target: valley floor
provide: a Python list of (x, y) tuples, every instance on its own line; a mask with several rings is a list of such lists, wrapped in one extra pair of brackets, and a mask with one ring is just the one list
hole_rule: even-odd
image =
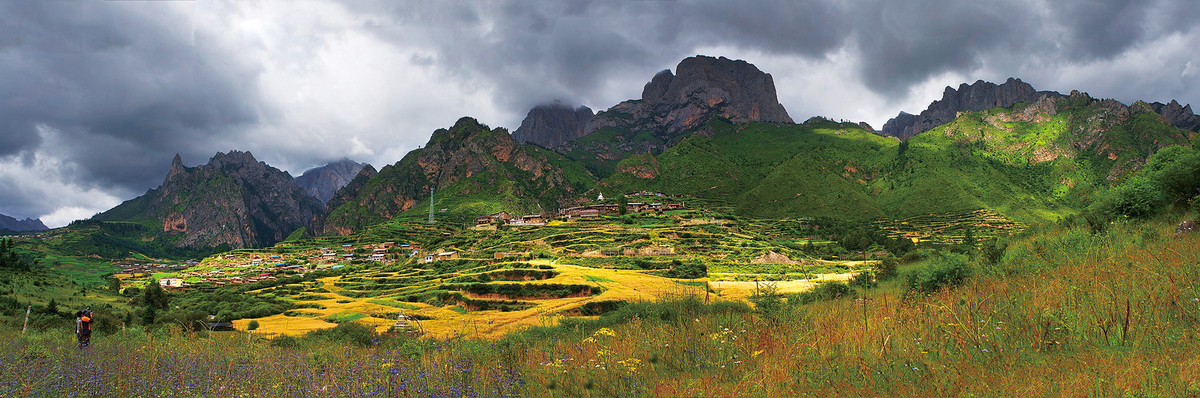
[[(1200, 249), (1200, 233), (1173, 237), (1173, 222), (1117, 223), (1096, 234), (1080, 226), (1039, 228), (1012, 242), (995, 263), (980, 256), (970, 262), (971, 277), (957, 286), (919, 295), (892, 280), (856, 296), (801, 305), (760, 296), (754, 309), (740, 302), (718, 300), (707, 305), (694, 296), (631, 304), (597, 318), (565, 320), (554, 327), (537, 327), (498, 339), (455, 338), (421, 339), (401, 337), (354, 343), (350, 328), (338, 328), (344, 335), (263, 341), (241, 332), (191, 336), (181, 332), (146, 334), (139, 332), (96, 337), (91, 350), (76, 351), (67, 332), (0, 333), (0, 396), (98, 395), (103, 396), (201, 395), (366, 396), (898, 396), (1194, 396), (1200, 393)], [(901, 269), (903, 274), (920, 274), (929, 268), (918, 262)]]

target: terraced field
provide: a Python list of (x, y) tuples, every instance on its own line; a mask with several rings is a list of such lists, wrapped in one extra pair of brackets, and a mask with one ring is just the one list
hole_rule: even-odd
[(991, 210), (985, 209), (923, 215), (900, 219), (879, 220), (875, 223), (891, 237), (898, 238), (911, 239), (915, 242), (928, 242), (936, 244), (959, 244), (969, 239), (980, 240), (1017, 233), (1026, 227), (1022, 224)]
[[(294, 298), (299, 308), (286, 313), (257, 319), (259, 326), (256, 333), (298, 335), (313, 330), (332, 327), (333, 323), (353, 321), (372, 325), (380, 331), (387, 331), (400, 313), (415, 317), (417, 326), (428, 336), (468, 335), (491, 338), (498, 337), (516, 328), (556, 323), (561, 317), (596, 315), (620, 302), (653, 300), (672, 295), (704, 295), (703, 283), (688, 285), (641, 271), (590, 268), (558, 263), (548, 260), (535, 260), (527, 263), (509, 263), (467, 268), (440, 275), (429, 274), (427, 269), (415, 269), (407, 272), (389, 271), (368, 271), (252, 292), (256, 294), (279, 294)], [(476, 293), (480, 286), (490, 286), (502, 290), (506, 286), (513, 286), (519, 295)], [(457, 283), (453, 281), (475, 280), (490, 278), (488, 283)], [(245, 329), (251, 318), (235, 321), (237, 328)], [(504, 276), (520, 276), (521, 281), (510, 280)]]
[[(355, 262), (316, 279), (247, 291), (266, 299), (283, 299), (294, 308), (278, 315), (234, 321), (239, 328), (246, 328), (252, 319), (258, 322), (256, 333), (296, 335), (346, 322), (365, 323), (381, 331), (388, 330), (401, 314), (412, 318), (415, 328), (431, 336), (469, 335), (494, 338), (518, 328), (556, 323), (561, 317), (594, 316), (630, 301), (651, 301), (674, 295), (703, 295), (710, 299), (742, 299), (753, 294), (757, 283), (775, 283), (780, 293), (798, 293), (823, 280), (846, 280), (867, 263), (822, 260), (805, 251), (827, 243), (807, 240), (802, 221), (778, 225), (707, 216), (701, 211), (687, 211), (604, 218), (583, 222), (554, 222), (545, 226), (486, 228), (451, 231), (431, 230), (418, 234), (390, 233), (386, 238), (421, 246), (420, 255), (399, 257), (385, 262)], [(272, 258), (310, 270), (321, 266), (293, 256), (316, 246), (335, 246), (344, 241), (357, 247), (372, 247), (371, 237), (287, 246), (255, 252), (258, 257)], [(450, 252), (461, 258), (425, 262), (426, 254)], [(212, 259), (204, 263), (219, 268), (224, 260)]]

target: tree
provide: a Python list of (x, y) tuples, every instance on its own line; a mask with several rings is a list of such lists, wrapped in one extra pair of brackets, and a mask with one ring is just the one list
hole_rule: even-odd
[(157, 280), (151, 279), (143, 292), (143, 303), (148, 308), (167, 309), (169, 299), (165, 292), (161, 287)]
[(142, 315), (142, 323), (145, 325), (152, 325), (155, 321), (157, 314), (155, 307), (151, 306), (147, 306), (144, 311)]
[(18, 256), (14, 249), (15, 245), (11, 239), (2, 239), (0, 242), (0, 268), (6, 268), (21, 271), (27, 271), (32, 268), (32, 264), (28, 261)]
[(627, 197), (623, 194), (619, 194), (616, 199), (618, 206), (618, 210), (620, 215), (624, 215), (628, 213), (627, 204)]
[(258, 321), (256, 320), (251, 320), (248, 324), (247, 326), (247, 330), (251, 330), (250, 331), (258, 329), (260, 325)]
[(58, 305), (55, 299), (51, 298), (46, 307), (46, 313), (51, 314), (57, 314), (58, 312)]

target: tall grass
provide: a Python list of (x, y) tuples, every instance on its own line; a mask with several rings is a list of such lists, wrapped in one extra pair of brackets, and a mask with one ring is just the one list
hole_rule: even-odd
[(1200, 233), (1173, 238), (1171, 222), (1117, 223), (1095, 235), (1085, 227), (1062, 226), (1037, 229), (1009, 243), (998, 261), (970, 260), (970, 278), (926, 293), (906, 289), (900, 278), (854, 295), (803, 304), (796, 300), (772, 307), (769, 315), (738, 302), (705, 303), (694, 297), (668, 298), (655, 303), (631, 303), (597, 318), (569, 320), (552, 327), (533, 328), (498, 340), (379, 338), (364, 347), (337, 341), (337, 337), (306, 337), (293, 342), (297, 348), (277, 347), (239, 335), (188, 336), (180, 333), (96, 336), (92, 350), (77, 351), (68, 334), (0, 334), (0, 396), (91, 395), (252, 395), (585, 396), (1190, 396), (1200, 391)]

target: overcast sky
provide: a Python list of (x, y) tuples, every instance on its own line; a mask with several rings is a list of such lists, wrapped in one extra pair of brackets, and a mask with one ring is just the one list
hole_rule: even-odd
[(112, 207), (160, 185), (176, 152), (189, 167), (204, 163), (217, 151), (248, 150), (261, 160), (299, 176), (305, 169), (345, 157), (383, 167), (424, 143), (434, 129), (451, 126), (460, 116), (473, 116), (487, 124), (515, 129), (531, 106), (559, 100), (600, 110), (640, 95), (642, 87), (657, 72), (697, 53), (745, 60), (774, 76), (780, 100), (797, 122), (815, 115), (866, 122), (877, 128), (901, 110), (917, 114), (946, 87), (980, 79), (999, 82), (1013, 75), (1041, 90), (1084, 90), (1096, 97), (1164, 102), (1173, 98), (1200, 106), (1199, 9), (1192, 1), (1005, 1), (888, 0), (711, 2), (633, 1), (442, 1), (250, 1), (138, 2), (0, 0), (0, 214), (39, 218), (55, 227)]

